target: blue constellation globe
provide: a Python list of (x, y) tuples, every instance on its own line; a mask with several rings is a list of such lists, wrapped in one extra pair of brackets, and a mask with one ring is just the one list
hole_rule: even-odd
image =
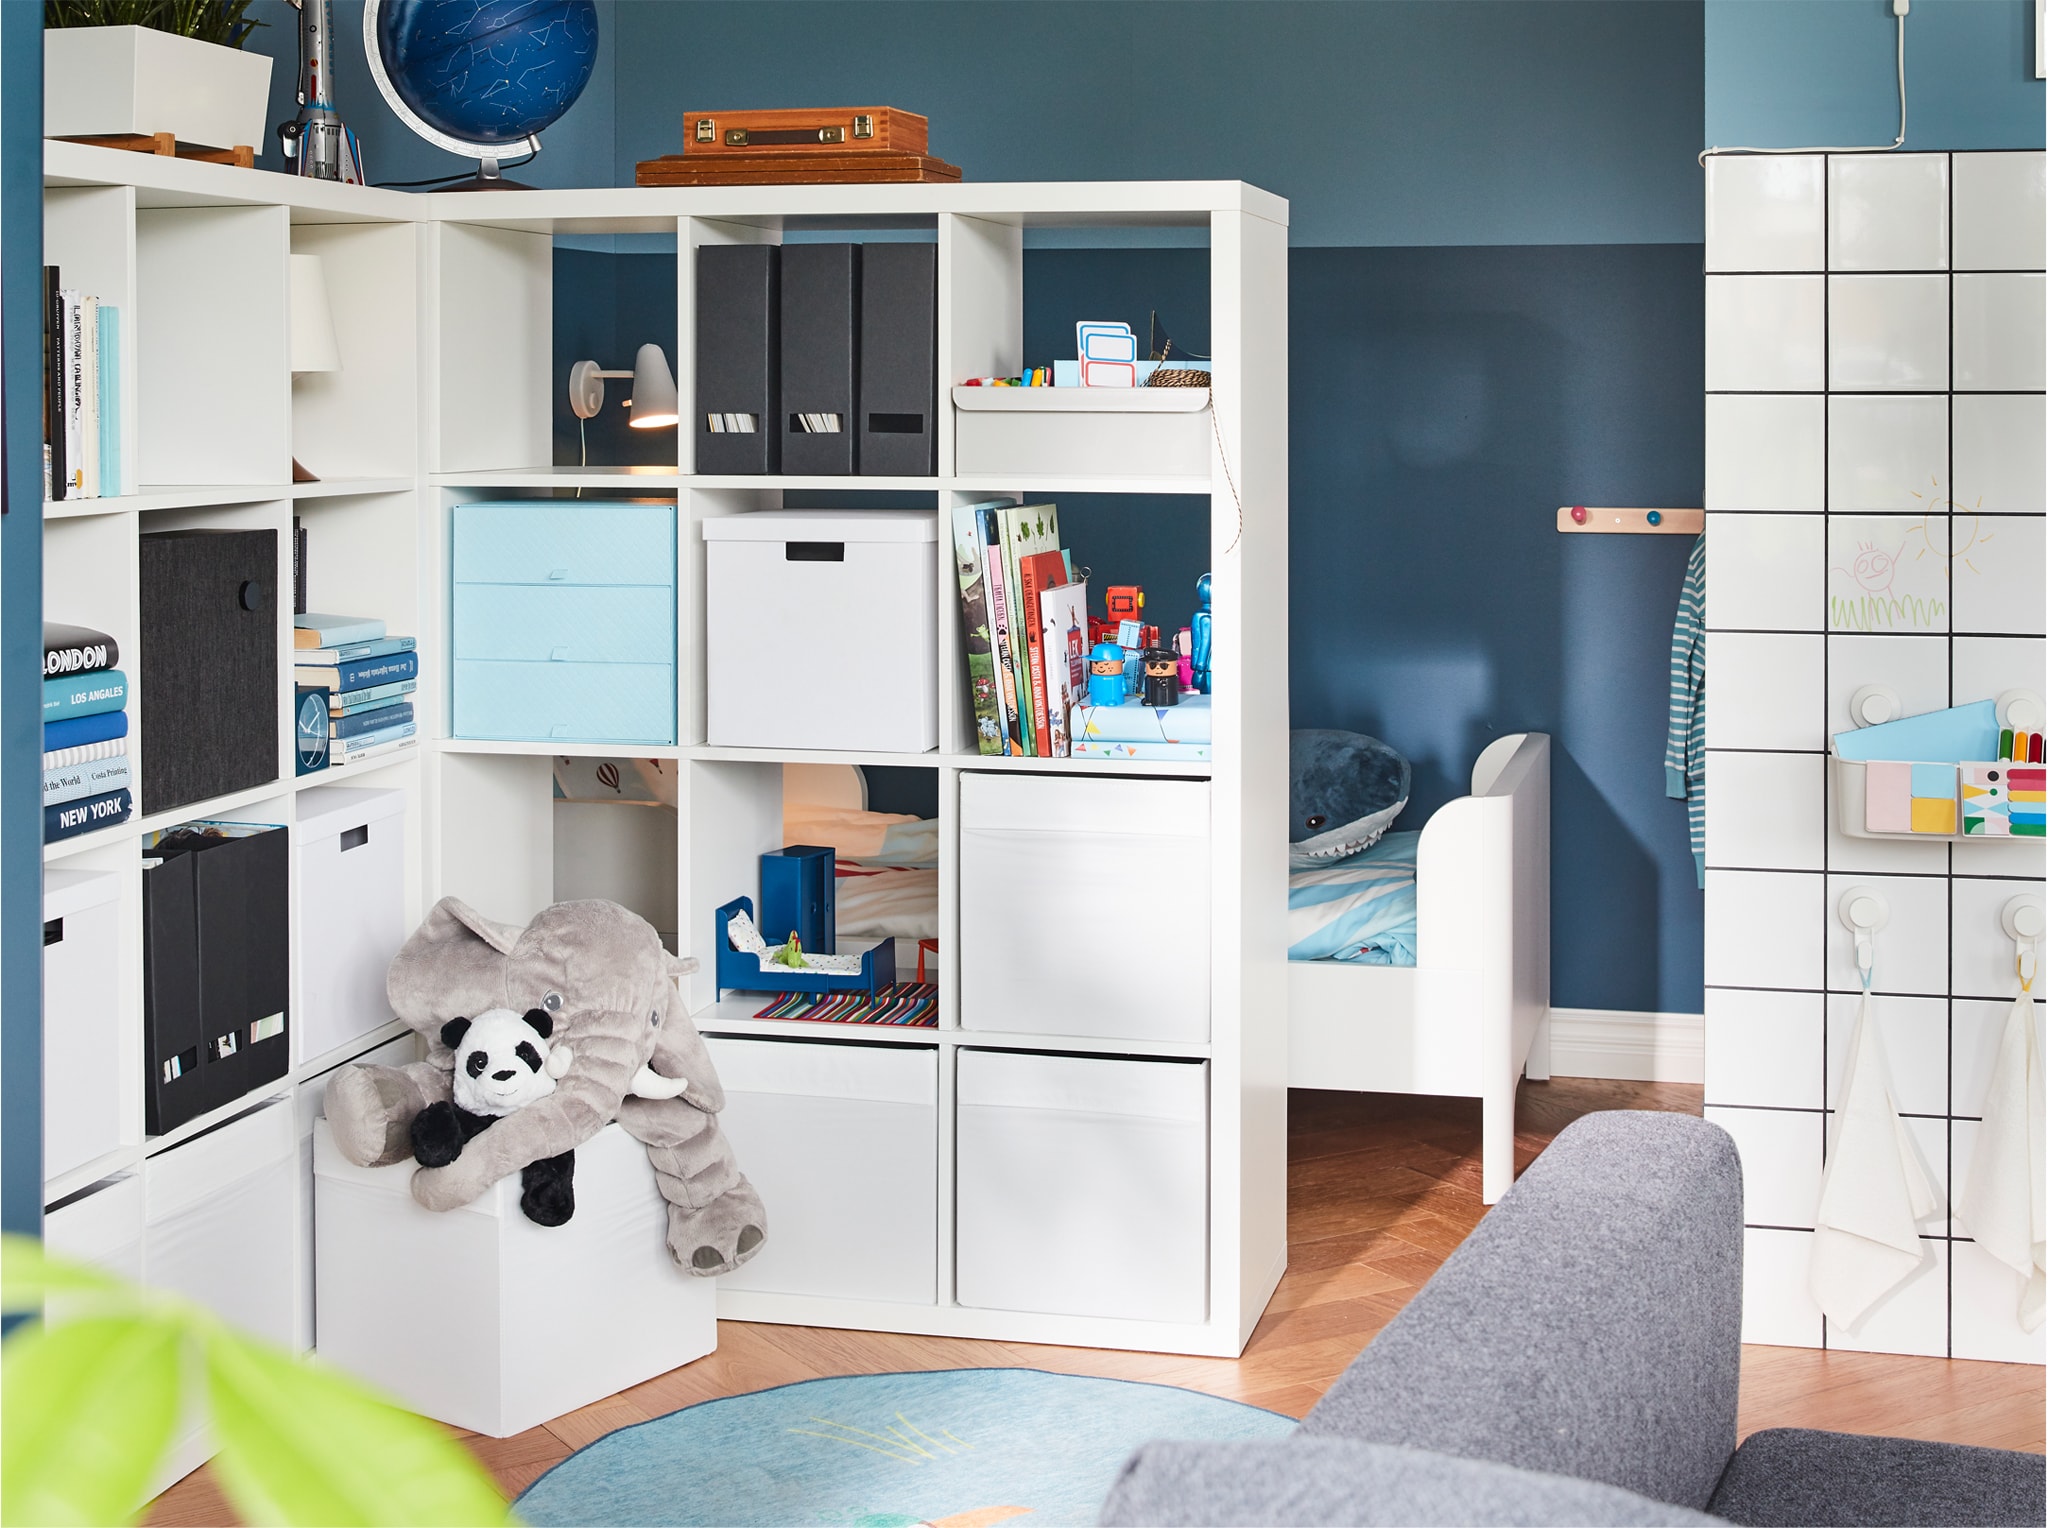
[(481, 156), (520, 145), (559, 119), (573, 105), (591, 77), (597, 56), (598, 24), (594, 0), (372, 0), (365, 13), (365, 42), (378, 83), (402, 118), (438, 146)]

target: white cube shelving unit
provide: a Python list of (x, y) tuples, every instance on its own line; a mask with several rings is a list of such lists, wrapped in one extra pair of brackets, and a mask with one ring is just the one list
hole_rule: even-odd
[[(1285, 1267), (1287, 643), (1287, 204), (1241, 182), (627, 189), (412, 196), (52, 143), (45, 159), (52, 262), (76, 268), (142, 306), (128, 343), (141, 351), (132, 431), (145, 486), (130, 498), (49, 505), (48, 612), (108, 628), (128, 647), (137, 635), (134, 536), (170, 525), (231, 523), (310, 526), (313, 607), (360, 611), (420, 637), (420, 746), (367, 770), (291, 779), (289, 713), (280, 697), (278, 783), (178, 813), (289, 822), (303, 786), (358, 783), (407, 793), (407, 923), (440, 895), (458, 895), (496, 919), (525, 921), (559, 894), (550, 759), (564, 753), (672, 760), (679, 788), (672, 880), (679, 948), (704, 960), (684, 992), (704, 1033), (821, 1047), (838, 1042), (922, 1046), (936, 1062), (932, 1267), (917, 1299), (721, 1288), (721, 1317), (1220, 1355), (1240, 1353)], [(901, 495), (903, 508), (950, 508), (994, 498), (1058, 500), (1069, 529), (1086, 519), (1089, 494), (1177, 495), (1214, 574), (1215, 757), (1201, 764), (981, 757), (975, 752), (955, 574), (942, 551), (931, 587), (939, 746), (921, 754), (756, 749), (706, 743), (706, 520), (782, 506), (787, 489)], [(672, 234), (677, 249), (677, 333), (652, 335), (674, 359), (686, 422), (694, 404), (695, 250), (819, 230), (932, 237), (938, 256), (938, 471), (933, 477), (738, 477), (695, 474), (687, 428), (674, 469), (552, 466), (557, 357), (552, 353), (553, 249), (558, 236)], [(1208, 1016), (1195, 1039), (1092, 1038), (961, 1026), (961, 781), (983, 773), (1199, 780), (1207, 795), (1206, 939), (1156, 953), (1199, 970)], [(1196, 1063), (1207, 1090), (1193, 1149), (1203, 1227), (1198, 1307), (1180, 1301), (1172, 1319), (969, 1307), (956, 1298), (958, 1076), (962, 1048)], [(470, 740), (448, 736), (448, 531), (454, 504), (581, 491), (677, 504), (677, 742), (670, 747)], [(1023, 366), (1024, 230), (1038, 226), (1199, 229), (1209, 242), (1214, 417), (1205, 470), (1153, 477), (1040, 469), (964, 475), (957, 465), (950, 383)], [(781, 767), (792, 762), (919, 766), (937, 774), (941, 847), (937, 1029), (759, 1021), (754, 993), (712, 1000), (713, 909), (755, 889), (758, 854), (781, 845)], [(180, 379), (149, 309), (204, 260), (227, 262), (246, 295), (208, 367), (234, 367), (254, 400), (229, 421), (169, 423), (204, 396), (218, 373)], [(124, 1075), (140, 1074), (140, 882), (135, 823), (51, 847), (46, 858), (123, 876)], [(324, 253), (344, 369), (293, 384), (282, 367), (286, 254)], [(123, 1148), (51, 1185), (53, 1200), (133, 1167), (173, 1141), (143, 1141), (138, 1093)], [(312, 1100), (343, 1054), (304, 1057), (268, 1094)], [(294, 455), (327, 481), (295, 487), (286, 480)], [(577, 856), (578, 895), (603, 872)]]

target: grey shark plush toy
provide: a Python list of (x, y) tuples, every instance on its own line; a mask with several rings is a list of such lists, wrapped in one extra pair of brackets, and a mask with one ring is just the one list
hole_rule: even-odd
[(1368, 735), (1332, 730), (1295, 730), (1290, 739), (1290, 865), (1297, 869), (1308, 869), (1358, 853), (1377, 842), (1408, 803), (1411, 780), (1409, 761), (1390, 746)]

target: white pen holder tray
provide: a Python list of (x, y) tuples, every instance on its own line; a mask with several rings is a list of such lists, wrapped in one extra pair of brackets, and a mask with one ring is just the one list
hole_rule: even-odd
[(957, 472), (962, 475), (1075, 476), (1142, 479), (1209, 478), (1213, 435), (1209, 388), (958, 387), (951, 389), (955, 412)]
[[(2027, 798), (2048, 766), (2007, 761), (1928, 764), (1909, 761), (1854, 761), (1830, 754), (1838, 830), (1852, 837), (1911, 841), (1942, 842), (2007, 838), (2041, 840), (2041, 803), (2036, 799), (2013, 799), (2009, 793), (2016, 787)], [(1897, 792), (1900, 771), (1944, 771), (1952, 783), (1945, 793), (1908, 774), (1904, 806), (1894, 803), (1890, 818), (1908, 824), (1904, 829), (1874, 829), (1869, 826), (1873, 770), (1877, 789)], [(1970, 778), (1975, 770), (1991, 770), (1994, 778)], [(2031, 772), (2014, 781), (2013, 771)], [(1939, 830), (1943, 821), (1950, 825), (1950, 831)]]

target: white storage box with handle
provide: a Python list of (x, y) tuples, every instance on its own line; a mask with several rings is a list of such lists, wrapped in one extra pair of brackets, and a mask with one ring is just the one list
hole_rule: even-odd
[(295, 827), (297, 883), (291, 901), (298, 923), (298, 985), (294, 1013), (301, 1061), (315, 1061), (393, 1021), (385, 986), (390, 963), (406, 937), (404, 791), (322, 786), (299, 794)]
[(713, 1036), (706, 1040), (728, 1099), (719, 1123), (771, 1213), (771, 1235), (754, 1259), (720, 1280), (725, 1289), (931, 1304), (936, 1301), (938, 1173), (938, 1052), (931, 1047), (742, 1039)]
[(52, 870), (44, 872), (43, 941), (43, 1172), (45, 1181), (81, 1166), (121, 1146), (123, 1089), (113, 1072), (122, 1057), (119, 1016), (122, 975), (119, 934), (119, 878), (112, 873)]
[(901, 510), (800, 510), (719, 516), (702, 522), (706, 546), (707, 742), (727, 746), (923, 753), (937, 746), (936, 630), (938, 550), (935, 512)]
[(1209, 789), (1201, 781), (1135, 780), (969, 772), (960, 777), (960, 922), (963, 1029), (1199, 1043), (1209, 1038)]
[(509, 1436), (702, 1357), (716, 1348), (716, 1282), (677, 1270), (666, 1249), (666, 1211), (643, 1145), (612, 1123), (577, 1149), (575, 1215), (561, 1227), (545, 1228), (528, 1221), (519, 1208), (520, 1174), (510, 1174), (468, 1207), (446, 1212), (425, 1210), (409, 1194), (413, 1163), (360, 1169), (339, 1155), (324, 1119), (315, 1128), (315, 1192), (319, 1353), (426, 1416), (495, 1437)]
[(960, 1049), (957, 1076), (956, 1296), (962, 1306), (1159, 1321), (1201, 1322), (1207, 1313), (1207, 1063)]

